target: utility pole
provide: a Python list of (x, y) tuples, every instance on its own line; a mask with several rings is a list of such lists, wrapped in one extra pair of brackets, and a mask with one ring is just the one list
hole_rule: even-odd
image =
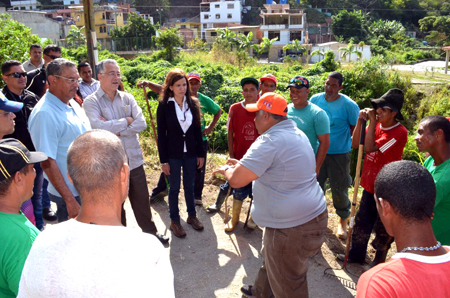
[(87, 43), (87, 47), (88, 61), (92, 68), (94, 78), (97, 78), (97, 73), (96, 66), (98, 62), (98, 56), (97, 41), (95, 27), (93, 0), (83, 0), (83, 6), (85, 22), (85, 28)]

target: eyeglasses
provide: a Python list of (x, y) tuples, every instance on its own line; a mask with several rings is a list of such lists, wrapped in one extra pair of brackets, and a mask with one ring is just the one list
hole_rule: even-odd
[(57, 56), (48, 54), (44, 54), (54, 60), (60, 58), (61, 58), (61, 56)]
[(15, 73), (8, 74), (5, 76), (10, 76), (14, 78), (26, 77), (27, 76), (27, 72), (13, 72)]
[(57, 77), (62, 78), (66, 80), (71, 84), (78, 83), (78, 79), (71, 78), (67, 78), (62, 76), (56, 75), (53, 76)]
[(101, 73), (102, 75), (106, 75), (112, 77), (116, 77), (121, 78), (121, 74), (122, 73), (118, 72), (117, 73), (112, 71), (112, 72), (105, 73)]
[(12, 113), (13, 112), (1, 112), (0, 115), (5, 115), (9, 117)]

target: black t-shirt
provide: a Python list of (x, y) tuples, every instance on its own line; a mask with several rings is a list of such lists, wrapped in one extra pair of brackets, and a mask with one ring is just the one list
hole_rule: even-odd
[(31, 71), (27, 73), (27, 85), (26, 89), (31, 92), (38, 96), (39, 99), (45, 94), (46, 90), (45, 88), (46, 84), (46, 72), (44, 68), (39, 68), (41, 69), (36, 69)]

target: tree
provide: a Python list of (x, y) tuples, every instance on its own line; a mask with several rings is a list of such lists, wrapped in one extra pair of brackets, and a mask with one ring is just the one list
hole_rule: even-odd
[(385, 36), (388, 39), (398, 39), (406, 34), (406, 31), (404, 26), (399, 21), (395, 21), (385, 20), (380, 19), (373, 22), (372, 23), (368, 28), (369, 33), (372, 37), (376, 38), (381, 35)]
[(183, 44), (182, 38), (178, 35), (178, 31), (177, 28), (167, 28), (163, 30), (158, 30), (159, 35), (160, 36), (156, 38), (156, 45), (163, 48), (163, 53), (164, 57), (167, 61), (172, 62), (175, 56), (177, 48), (182, 46)]
[(24, 61), (28, 54), (29, 48), (33, 43), (40, 44), (40, 38), (36, 35), (32, 33), (31, 28), (27, 27), (23, 24), (14, 20), (12, 20), (10, 14), (0, 14), (0, 61), (15, 60)]
[(299, 40), (296, 39), (291, 42), (293, 43), (288, 44), (283, 47), (283, 50), (291, 50), (295, 53), (300, 53), (301, 51), (302, 55), (306, 50), (306, 47), (305, 47), (301, 44)]
[(367, 28), (366, 21), (367, 15), (361, 11), (354, 11), (350, 12), (345, 10), (341, 10), (337, 15), (332, 16), (333, 21), (330, 25), (334, 35), (342, 42), (347, 42), (353, 37), (356, 42), (358, 42), (366, 39), (367, 35)]
[(76, 25), (71, 25), (71, 29), (69, 31), (67, 37), (66, 35), (66, 40), (70, 46), (83, 45), (85, 44), (86, 40), (86, 38), (82, 31), (84, 31), (85, 27), (78, 28)]
[(234, 48), (232, 47), (235, 46), (239, 43), (238, 42), (236, 38), (236, 33), (232, 31), (227, 28), (217, 28), (216, 31), (217, 36), (216, 37), (214, 41), (213, 46), (216, 51), (230, 51)]
[(272, 39), (266, 38), (268, 37), (263, 37), (260, 46), (265, 50), (262, 52), (267, 52), (268, 54), (268, 62), (270, 62), (269, 59), (270, 54), (270, 50), (274, 42), (278, 40), (278, 37), (276, 37)]
[(314, 55), (319, 55), (319, 61), (322, 59), (320, 58), (325, 56), (325, 51), (318, 49), (320, 50), (316, 50), (311, 53), (311, 57), (316, 56)]
[(148, 49), (153, 48), (152, 37), (155, 36), (156, 32), (155, 26), (152, 24), (150, 19), (145, 20), (144, 18), (136, 13), (130, 13), (127, 24), (126, 26), (114, 28), (111, 32), (111, 35), (116, 44), (116, 49), (122, 49), (126, 50), (130, 47), (135, 50), (140, 49)]
[(429, 16), (431, 17), (426, 17), (420, 20), (419, 19), (420, 31), (424, 31), (429, 33), (426, 38), (431, 42), (439, 46), (450, 45), (450, 17), (446, 16)]
[(343, 47), (339, 48), (339, 51), (342, 52), (341, 57), (343, 61), (346, 60), (347, 55), (349, 57), (349, 61), (350, 63), (351, 56), (352, 54), (356, 54), (360, 60), (362, 56), (362, 52), (357, 50), (356, 46), (352, 43), (349, 43), (347, 47)]

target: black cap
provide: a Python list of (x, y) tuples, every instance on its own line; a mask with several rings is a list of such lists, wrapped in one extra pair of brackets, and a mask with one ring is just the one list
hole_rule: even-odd
[(289, 84), (287, 88), (292, 87), (293, 87), (297, 89), (305, 88), (309, 89), (309, 81), (304, 77), (300, 75), (297, 75), (289, 81)]
[(11, 138), (0, 140), (0, 182), (14, 176), (15, 173), (25, 167), (26, 165), (41, 162), (47, 160), (48, 158), (44, 153), (40, 152), (31, 152), (18, 140)]
[(375, 110), (379, 107), (382, 108), (388, 108), (392, 110), (397, 112), (396, 118), (399, 120), (404, 120), (404, 119), (400, 111), (402, 108), (404, 100), (404, 94), (402, 90), (396, 88), (392, 89), (391, 89), (378, 99), (372, 99), (370, 100), (372, 105)]
[(252, 82), (250, 83), (257, 85), (255, 86), (259, 86), (259, 81), (256, 79), (252, 77), (247, 77), (243, 78), (240, 82), (241, 86), (243, 87), (245, 83)]

